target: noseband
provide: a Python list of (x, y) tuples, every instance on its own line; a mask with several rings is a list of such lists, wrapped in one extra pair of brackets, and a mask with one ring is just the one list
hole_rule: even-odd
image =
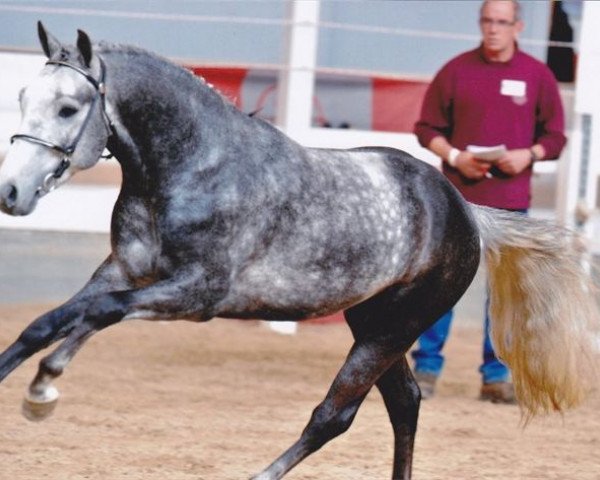
[(61, 177), (71, 164), (70, 157), (74, 152), (90, 120), (96, 104), (99, 98), (102, 106), (102, 113), (105, 126), (110, 137), (113, 131), (113, 125), (106, 112), (106, 105), (105, 96), (106, 92), (105, 83), (105, 64), (101, 57), (98, 57), (100, 62), (100, 78), (97, 80), (80, 67), (64, 61), (54, 60), (47, 61), (45, 65), (54, 65), (67, 67), (81, 74), (95, 88), (96, 93), (88, 112), (77, 134), (72, 142), (68, 146), (63, 146), (32, 135), (24, 134), (15, 134), (10, 139), (10, 144), (19, 139), (43, 146), (56, 151), (62, 153), (63, 157), (57, 169), (46, 176), (43, 183), (43, 187), (46, 191), (50, 191), (53, 187), (53, 183)]

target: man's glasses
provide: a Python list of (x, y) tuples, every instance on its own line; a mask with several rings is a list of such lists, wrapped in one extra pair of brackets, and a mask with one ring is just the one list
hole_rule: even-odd
[(496, 26), (502, 28), (508, 28), (514, 26), (516, 22), (514, 21), (510, 21), (502, 19), (500, 20), (495, 20), (487, 17), (484, 17), (480, 18), (480, 23), (483, 27), (487, 28), (491, 28), (492, 26)]

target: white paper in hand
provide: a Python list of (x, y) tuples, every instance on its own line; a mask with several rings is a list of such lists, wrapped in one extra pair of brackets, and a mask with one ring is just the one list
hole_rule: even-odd
[(487, 146), (467, 145), (467, 151), (473, 154), (477, 159), (492, 162), (502, 157), (506, 152), (506, 147), (503, 143), (502, 145), (491, 146)]

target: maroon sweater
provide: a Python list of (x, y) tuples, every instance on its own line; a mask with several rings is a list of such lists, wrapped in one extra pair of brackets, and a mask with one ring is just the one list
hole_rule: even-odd
[[(517, 49), (512, 59), (506, 63), (486, 61), (480, 47), (455, 57), (438, 72), (427, 90), (422, 107), (420, 120), (416, 123), (414, 131), (421, 145), (426, 148), (434, 137), (442, 135), (456, 148), (463, 150), (469, 145), (490, 146), (505, 144), (507, 149), (528, 148), (537, 143), (542, 144), (546, 152), (544, 159), (557, 159), (566, 142), (564, 134), (564, 115), (557, 84), (551, 71), (541, 62)], [(530, 181), (533, 169), (529, 168), (515, 176), (509, 176), (492, 167), (492, 177), (476, 181), (464, 178), (458, 171), (444, 162), (442, 170), (468, 201), (482, 205), (508, 209), (527, 209), (530, 202)]]

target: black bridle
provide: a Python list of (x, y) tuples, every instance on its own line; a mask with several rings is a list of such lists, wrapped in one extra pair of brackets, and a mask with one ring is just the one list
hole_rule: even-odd
[[(49, 148), (63, 154), (61, 162), (55, 171), (49, 174), (44, 180), (44, 188), (48, 189), (51, 180), (56, 180), (60, 178), (71, 165), (70, 157), (74, 152), (90, 120), (96, 104), (99, 99), (101, 103), (103, 119), (108, 132), (109, 138), (113, 132), (113, 125), (108, 116), (106, 110), (105, 65), (101, 57), (98, 57), (100, 62), (100, 75), (98, 80), (81, 68), (68, 62), (57, 60), (48, 60), (45, 65), (51, 65), (64, 66), (72, 69), (82, 75), (95, 88), (96, 94), (93, 99), (87, 114), (77, 134), (73, 140), (69, 145), (65, 146), (28, 134), (15, 134), (10, 139), (11, 144), (16, 140), (23, 140)], [(110, 158), (110, 156), (102, 157), (104, 158)]]

